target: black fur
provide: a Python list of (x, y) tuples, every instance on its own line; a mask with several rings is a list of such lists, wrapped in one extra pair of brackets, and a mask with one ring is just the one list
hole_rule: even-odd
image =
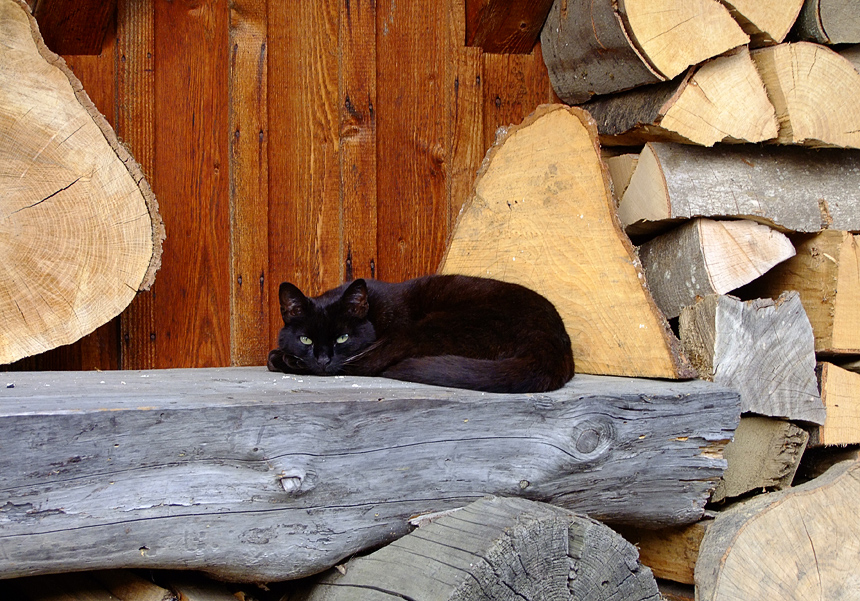
[(269, 352), (268, 369), (292, 374), (381, 376), (408, 381), (494, 392), (535, 392), (561, 388), (575, 373), (571, 344), (559, 314), (547, 299), (526, 287), (495, 280), (454, 275), (420, 277), (400, 284), (358, 279), (310, 299), (291, 283), (282, 283), (278, 293), (284, 325), (278, 336), (278, 348)]

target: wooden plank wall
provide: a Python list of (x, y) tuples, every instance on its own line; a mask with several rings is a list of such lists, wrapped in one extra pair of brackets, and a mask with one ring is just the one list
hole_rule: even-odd
[(322, 0), (313, 2), (262, 0), (117, 0), (116, 23), (98, 56), (65, 56), (95, 102), (142, 165), (157, 196), (167, 231), (162, 266), (152, 290), (140, 294), (119, 319), (73, 345), (18, 362), (14, 369), (126, 369), (264, 364), (280, 324), (276, 287), (287, 279), (313, 295), (354, 277), (374, 277), (395, 281), (436, 271), (446, 240), (497, 127), (518, 122), (539, 104), (554, 100), (538, 46), (531, 54), (495, 55), (465, 45), (464, 0), (413, 0), (389, 2), (370, 0)]

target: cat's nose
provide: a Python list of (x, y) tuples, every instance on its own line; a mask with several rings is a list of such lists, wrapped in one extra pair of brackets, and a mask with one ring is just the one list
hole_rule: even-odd
[(328, 366), (331, 362), (331, 358), (328, 356), (324, 355), (320, 355), (318, 358), (318, 362), (321, 367), (324, 368)]

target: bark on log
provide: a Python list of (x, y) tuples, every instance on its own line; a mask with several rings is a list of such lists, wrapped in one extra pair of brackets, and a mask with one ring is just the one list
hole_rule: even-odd
[(710, 501), (714, 503), (740, 496), (750, 491), (767, 489), (780, 490), (787, 488), (791, 485), (803, 454), (809, 440), (809, 433), (788, 421), (752, 416), (747, 416), (742, 418), (734, 437), (727, 447), (725, 453), (728, 466)]
[(722, 0), (736, 20), (751, 39), (751, 44), (757, 46), (782, 42), (794, 24), (803, 5), (805, 0)]
[(709, 495), (726, 466), (721, 454), (740, 418), (737, 393), (705, 381), (675, 382), (577, 375), (563, 390), (541, 395), (495, 395), (367, 378), (314, 378), (273, 374), (262, 368), (11, 374), (0, 407), (0, 578), (64, 571), (127, 567), (203, 569), (225, 579), (249, 582), (291, 579), (320, 572), (355, 553), (406, 535), (410, 516), (459, 507), (486, 495), (520, 496), (545, 501), (613, 523), (630, 522), (653, 527), (694, 522), (700, 518)]
[(138, 290), (149, 288), (159, 264), (163, 231), (155, 200), (141, 170), (100, 115), (62, 59), (47, 50), (25, 5), (11, 0), (0, 0), (0, 119), (0, 189), (4, 190), (0, 202), (0, 266), (0, 365), (72, 342), (114, 318), (131, 302)]
[(689, 67), (747, 43), (749, 39), (725, 8), (715, 0), (626, 0), (616, 3), (609, 0), (556, 0), (549, 14), (541, 36), (544, 61), (548, 68), (551, 83), (557, 95), (567, 104), (581, 104), (596, 94), (608, 94), (677, 77)]
[(718, 221), (707, 219), (695, 219), (647, 242), (638, 249), (648, 285), (657, 305), (668, 318), (678, 317), (683, 307), (695, 304), (697, 297), (726, 294), (754, 280), (777, 264), (793, 256), (796, 250), (785, 235), (767, 226), (746, 220), (732, 221)]
[(860, 228), (860, 199), (856, 192), (860, 187), (860, 152), (852, 150), (818, 150), (784, 147), (721, 146), (709, 149), (694, 146), (654, 142), (645, 145), (618, 210), (620, 221), (630, 235), (652, 234), (669, 227), (667, 221), (696, 217), (722, 217), (747, 218), (787, 231), (812, 233), (827, 227), (851, 231)]
[(833, 467), (821, 477), (797, 487), (756, 497), (720, 513), (709, 527), (703, 539), (695, 571), (697, 598), (701, 601), (745, 601), (753, 599), (807, 600), (813, 598), (837, 601), (855, 599), (860, 588), (860, 574), (857, 570), (857, 558), (860, 553), (860, 522), (856, 519), (860, 504), (860, 462), (846, 462)]
[(552, 6), (541, 34), (541, 49), (553, 89), (561, 100), (569, 104), (578, 104), (588, 101), (594, 94), (608, 94), (667, 79), (653, 70), (639, 52), (626, 32), (620, 16), (609, 0), (556, 0)]
[(748, 50), (744, 47), (741, 51), (714, 59), (688, 71), (686, 75), (667, 82), (645, 86), (618, 94), (596, 97), (581, 107), (589, 111), (597, 123), (601, 142), (605, 145), (630, 145), (653, 141), (672, 141), (711, 146), (718, 142), (759, 142), (775, 138), (778, 131), (775, 113)]
[(856, 0), (806, 0), (798, 18), (794, 34), (801, 39), (805, 39), (824, 44), (860, 43), (860, 2)]
[(541, 293), (555, 304), (570, 334), (578, 372), (646, 377), (685, 378), (695, 375), (667, 323), (649, 295), (633, 247), (618, 225), (605, 168), (600, 158), (593, 121), (580, 109), (554, 105), (540, 107), (520, 125), (509, 129), (490, 150), (475, 183), (474, 192), (461, 211), (439, 271), (489, 277), (523, 284)]
[(860, 149), (860, 112), (856, 100), (860, 86), (860, 74), (849, 60), (829, 48), (809, 42), (798, 42), (753, 50), (751, 54), (761, 75), (771, 102), (775, 107), (779, 125), (778, 142), (784, 144), (799, 144), (815, 147), (829, 146)]
[(816, 382), (812, 330), (796, 291), (782, 294), (777, 300), (761, 299), (745, 302), (730, 296), (709, 296), (682, 311), (679, 322), (682, 341), (702, 377), (738, 390), (744, 412), (820, 424), (824, 423), (825, 413)]
[(823, 425), (812, 430), (810, 444), (817, 446), (832, 446), (860, 444), (860, 374), (849, 371), (827, 362), (822, 362), (817, 369), (822, 399), (827, 411), (827, 416)]
[(796, 255), (773, 269), (751, 285), (750, 292), (757, 295), (774, 297), (787, 290), (797, 290), (811, 324), (815, 338), (815, 351), (829, 355), (860, 355), (860, 236), (841, 231), (828, 230), (814, 236), (799, 236), (795, 238)]
[(442, 517), (368, 556), (351, 560), (342, 567), (343, 571), (331, 570), (294, 597), (295, 601), (367, 601), (399, 598), (420, 601), (473, 601), (479, 599), (499, 601), (536, 601), (548, 599), (575, 599), (643, 601), (657, 601), (661, 598), (650, 570), (639, 563), (637, 550), (619, 535), (601, 523), (559, 508), (522, 499), (488, 498), (471, 504), (458, 511)]

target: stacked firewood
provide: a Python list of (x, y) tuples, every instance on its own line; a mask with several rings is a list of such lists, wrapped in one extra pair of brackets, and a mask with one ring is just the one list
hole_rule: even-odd
[[(860, 2), (769, 2), (731, 0), (590, 2), (570, 0), (554, 4), (542, 34), (543, 52), (556, 93), (566, 103), (579, 105), (593, 116), (613, 185), (613, 199), (621, 227), (635, 244), (649, 293), (681, 342), (682, 352), (700, 376), (740, 391), (744, 416), (727, 450), (728, 470), (711, 498), (712, 518), (689, 527), (662, 531), (626, 530), (657, 577), (691, 586), (670, 597), (698, 599), (803, 598), (808, 590), (831, 600), (857, 594), (850, 582), (856, 558), (860, 425), (860, 151)], [(822, 474), (838, 460), (849, 460)]]

